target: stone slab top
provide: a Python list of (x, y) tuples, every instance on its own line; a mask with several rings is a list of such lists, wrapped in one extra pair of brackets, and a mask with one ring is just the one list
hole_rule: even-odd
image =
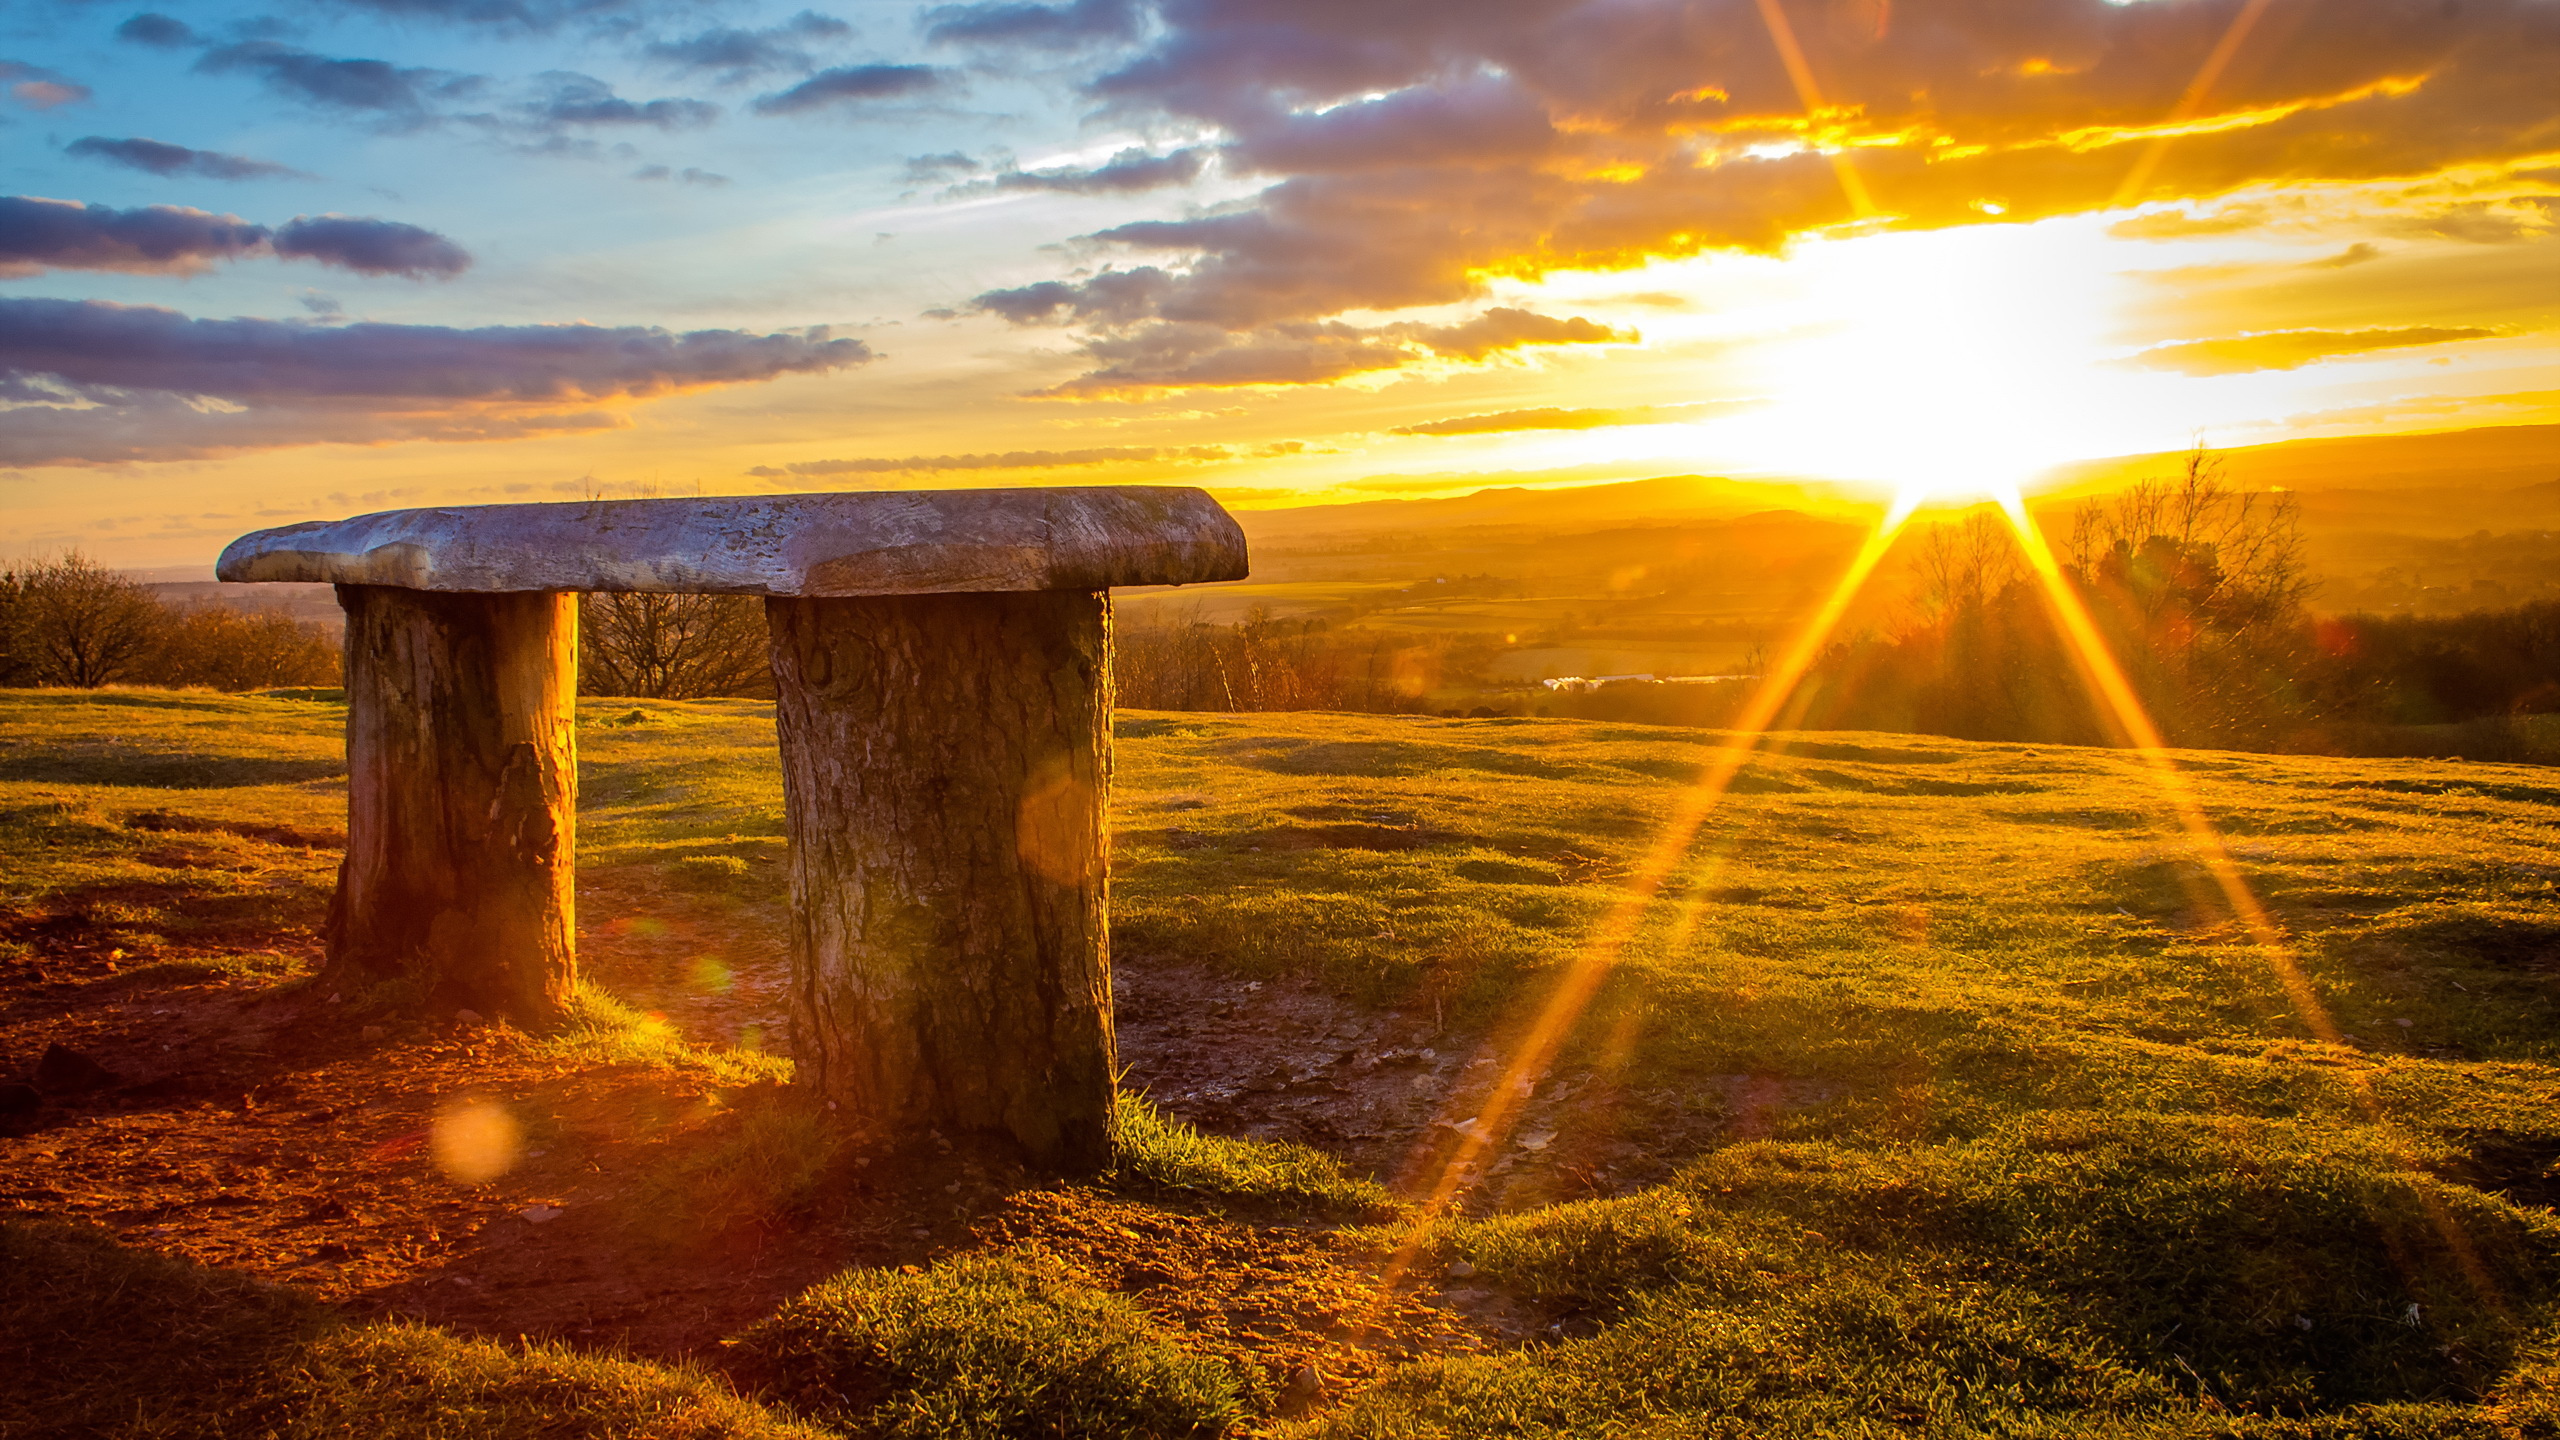
[(257, 531), (235, 541), (222, 552), (215, 572), (222, 581), (328, 582), (448, 591), (584, 591), (722, 593), (799, 597), (1096, 589), (1241, 579), (1248, 574), (1245, 538), (1233, 518), (1204, 491), (1191, 487), (1115, 486), (870, 492), (539, 503), (408, 509)]

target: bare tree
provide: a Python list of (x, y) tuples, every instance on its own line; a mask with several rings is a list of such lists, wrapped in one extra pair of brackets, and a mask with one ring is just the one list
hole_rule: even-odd
[(35, 684), (95, 688), (132, 677), (153, 659), (168, 617), (165, 610), (142, 584), (98, 565), (75, 549), (55, 560), (30, 562), (10, 574), (10, 652)]
[(277, 609), (243, 609), (212, 603), (166, 612), (160, 652), (146, 673), (150, 682), (175, 686), (199, 686), (229, 692), (295, 687), (336, 686), (341, 680), (341, 648), (338, 638), (321, 624), (299, 621)]
[(590, 593), (581, 598), (581, 688), (585, 693), (665, 699), (686, 699), (728, 695), (769, 695), (773, 692), (763, 603), (755, 597), (730, 595)]

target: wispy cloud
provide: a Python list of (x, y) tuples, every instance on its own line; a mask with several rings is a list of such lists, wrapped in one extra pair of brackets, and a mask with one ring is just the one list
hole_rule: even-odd
[(114, 138), (87, 135), (64, 146), (66, 155), (97, 160), (166, 177), (185, 177), (222, 180), (247, 180), (271, 177), (310, 178), (304, 172), (280, 164), (232, 154), (202, 150), (141, 137)]
[(2154, 346), (2133, 357), (2134, 363), (2198, 377), (2295, 368), (2325, 360), (2386, 350), (2415, 348), (2494, 338), (2501, 332), (2477, 327), (2421, 326), (2344, 331), (2309, 329), (2263, 332), (2225, 338), (2178, 342)]

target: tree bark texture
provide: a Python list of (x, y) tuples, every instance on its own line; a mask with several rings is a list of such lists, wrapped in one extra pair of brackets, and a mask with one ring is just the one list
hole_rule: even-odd
[(350, 798), (349, 845), (326, 930), (331, 972), (358, 983), (408, 980), (426, 1004), (462, 1006), (538, 1029), (562, 1017), (574, 978), (576, 596), (560, 592), (438, 593), (396, 587), (339, 585), (338, 596), (346, 615), (345, 670)]
[(857, 1122), (906, 1138), (932, 1131), (1009, 1135), (1033, 1165), (1065, 1171), (1097, 1169), (1110, 1159), (1115, 1069), (1108, 962), (1104, 807), (1111, 767), (1108, 595), (1099, 591), (1029, 592), (768, 600), (792, 866), (791, 1027), (800, 1080)]

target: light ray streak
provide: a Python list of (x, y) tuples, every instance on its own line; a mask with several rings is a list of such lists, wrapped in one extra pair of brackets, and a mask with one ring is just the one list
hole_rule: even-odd
[[(2345, 1036), (2300, 965), (2293, 942), (2255, 894), (2209, 816), (2194, 785), (2169, 755), (2165, 740), (2031, 515), (2015, 485), (2000, 491), (1997, 499), (2068, 643), (2067, 652), (2127, 744), (2153, 774), (2201, 864), (2305, 1026), (2323, 1043), (2345, 1047)], [(2504, 1311), (2501, 1294), (2462, 1228), (2438, 1197), (2421, 1189), (2420, 1197), (2431, 1223), (2478, 1294), (2494, 1310)], [(2401, 1135), (2362, 1072), (2349, 1072), (2342, 1077), (2353, 1103), (2375, 1129), (2396, 1142)], [(2405, 1147), (2410, 1169), (2419, 1168), (2414, 1147)]]
[[(2162, 125), (2170, 127), (2182, 126), (2189, 122), (2273, 0), (2246, 0)], [(2109, 208), (2120, 208), (2138, 199), (2176, 134), (2163, 132), (2145, 146), (2111, 200)], [(1765, 10), (1774, 0), (1761, 0)]]
[[(1827, 108), (1802, 50), (1778, 0), (1757, 0), (1757, 7), (1810, 124), (1818, 125)], [(1861, 220), (1872, 218), (1879, 213), (1844, 146), (1826, 152), (1854, 214)]]
[(1433, 1185), (1383, 1271), (1370, 1314), (1372, 1319), (1394, 1294), (1427, 1239), (1429, 1229), (1457, 1197), (1479, 1159), (1506, 1139), (1523, 1105), (1634, 936), (1664, 884), (1687, 855), (1702, 826), (1798, 688), (1824, 646), (1925, 495), (1916, 491), (1900, 496), (1851, 561), (1830, 593), (1769, 669), (1706, 772), (1680, 794), (1651, 847), (1626, 882), (1626, 890), (1598, 922), (1521, 1038)]

